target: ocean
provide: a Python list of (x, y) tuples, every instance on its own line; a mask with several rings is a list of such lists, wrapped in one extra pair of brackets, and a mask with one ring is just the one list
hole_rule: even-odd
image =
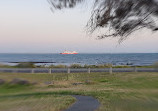
[(118, 54), (82, 54), (70, 55), (52, 54), (0, 54), (0, 64), (4, 64), (13, 65), (17, 64), (19, 62), (35, 62), (37, 66), (38, 65), (60, 65), (66, 65), (77, 64), (86, 65), (84, 64), (90, 65), (94, 65), (105, 64), (109, 63), (115, 65), (125, 65), (140, 66), (144, 66), (151, 65), (156, 62), (158, 62), (158, 53), (122, 53)]

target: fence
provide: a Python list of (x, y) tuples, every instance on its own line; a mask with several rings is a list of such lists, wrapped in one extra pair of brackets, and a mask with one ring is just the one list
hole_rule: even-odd
[(152, 68), (139, 68), (136, 67), (132, 68), (87, 68), (89, 69), (83, 68), (73, 68), (75, 69), (71, 68), (49, 68), (51, 69), (47, 68), (0, 68), (0, 72), (3, 73), (84, 73), (99, 72), (109, 72), (111, 74), (114, 72), (158, 72), (158, 69)]

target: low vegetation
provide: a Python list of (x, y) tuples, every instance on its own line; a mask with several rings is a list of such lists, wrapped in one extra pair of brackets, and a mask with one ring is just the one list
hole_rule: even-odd
[(158, 62), (154, 63), (153, 67), (157, 69), (158, 69)]
[(4, 98), (0, 99), (0, 110), (3, 111), (60, 111), (68, 107), (68, 105), (72, 104), (75, 100), (75, 99), (70, 96), (66, 96), (56, 95), (51, 94), (51, 95), (40, 96), (36, 95), (29, 96), (25, 97), (25, 96), (13, 98), (13, 97), (8, 98)]
[(20, 63), (14, 67), (21, 68), (35, 68), (36, 67), (34, 63), (26, 62), (22, 62), (24, 63)]
[[(0, 85), (0, 110), (11, 111), (21, 111), (19, 110), (28, 111), (60, 111), (69, 107), (76, 100), (69, 95), (87, 95), (92, 96), (96, 98), (100, 101), (101, 105), (98, 111), (157, 111), (158, 107), (158, 73), (133, 73), (116, 73), (112, 74), (106, 73), (90, 73), (92, 74), (84, 73), (67, 74), (62, 73), (46, 74), (22, 74), (0, 73), (0, 78), (6, 82)], [(30, 85), (13, 85), (7, 84), (15, 78), (18, 78), (29, 81), (31, 83), (35, 82), (38, 84)]]
[(158, 67), (158, 63), (157, 62), (152, 65), (148, 66), (137, 66), (127, 65), (129, 64), (125, 65), (120, 65), (104, 64), (92, 65), (88, 65), (84, 64), (86, 65), (76, 64), (71, 64), (70, 66), (68, 65), (61, 65), (63, 64), (57, 65), (49, 65), (51, 66), (43, 65), (38, 65), (34, 63), (30, 62), (20, 62), (22, 63), (18, 63), (17, 65), (12, 66), (8, 65), (0, 64), (0, 68), (111, 68), (109, 67), (118, 68), (131, 68), (135, 67), (142, 68), (153, 68), (157, 67), (156, 68)]

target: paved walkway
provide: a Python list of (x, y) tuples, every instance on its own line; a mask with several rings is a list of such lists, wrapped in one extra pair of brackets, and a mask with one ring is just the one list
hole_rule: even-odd
[(64, 111), (94, 111), (98, 108), (100, 104), (98, 100), (90, 96), (85, 96), (73, 95), (73, 98), (74, 96), (77, 100), (73, 105), (66, 110)]

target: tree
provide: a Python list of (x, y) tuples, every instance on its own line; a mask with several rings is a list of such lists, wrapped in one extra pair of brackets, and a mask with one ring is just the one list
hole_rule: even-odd
[(77, 4), (82, 2), (83, 1), (85, 0), (47, 0), (51, 5), (51, 7), (52, 5), (51, 10), (58, 9), (68, 8), (72, 8), (76, 6)]
[[(93, 33), (95, 30), (103, 28), (108, 29), (110, 33), (109, 34), (105, 33), (99, 36), (97, 36), (101, 39), (107, 37), (120, 37), (120, 42), (127, 38), (127, 36), (136, 31), (143, 28), (147, 28), (153, 31), (157, 31), (158, 29), (157, 18), (158, 20), (158, 0), (94, 0), (93, 8), (91, 17), (87, 24), (87, 26), (89, 30), (90, 33)], [(52, 9), (53, 10), (57, 9), (72, 8), (76, 6), (78, 4), (87, 0), (48, 0), (51, 5)]]

